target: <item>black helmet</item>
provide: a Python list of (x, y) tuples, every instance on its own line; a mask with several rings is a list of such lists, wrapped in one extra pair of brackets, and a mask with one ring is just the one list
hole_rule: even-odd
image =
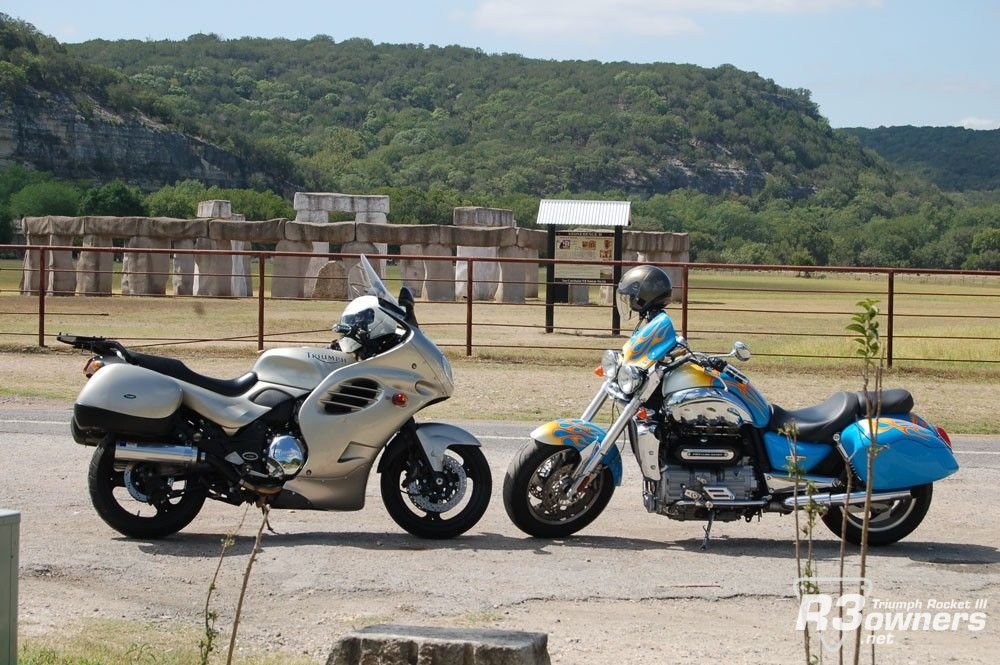
[(672, 290), (672, 285), (669, 276), (660, 268), (650, 265), (642, 265), (630, 269), (622, 276), (617, 289), (617, 304), (619, 311), (623, 318), (627, 319), (631, 317), (632, 312), (637, 312), (644, 318), (649, 312), (665, 308), (670, 301)]

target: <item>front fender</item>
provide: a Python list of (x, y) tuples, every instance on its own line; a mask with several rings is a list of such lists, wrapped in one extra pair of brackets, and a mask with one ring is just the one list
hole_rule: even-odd
[[(457, 426), (444, 423), (427, 422), (413, 425), (418, 442), (433, 470), (439, 472), (443, 470), (443, 462), (445, 451), (449, 448), (457, 446), (470, 446), (481, 447), (481, 443), (476, 437), (466, 430)], [(410, 445), (409, 437), (402, 436), (403, 430), (391, 440), (376, 469), (381, 472), (386, 465), (396, 457), (405, 453), (407, 446)]]
[[(571, 447), (579, 451), (583, 450), (596, 442), (602, 441), (606, 435), (606, 431), (599, 426), (581, 419), (559, 419), (536, 428), (531, 434), (533, 440), (550, 445)], [(615, 445), (603, 456), (602, 463), (609, 468), (616, 486), (621, 485), (623, 473), (622, 460), (618, 449)]]

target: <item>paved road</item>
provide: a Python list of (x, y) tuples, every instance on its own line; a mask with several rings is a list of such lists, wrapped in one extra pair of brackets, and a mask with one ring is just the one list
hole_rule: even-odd
[[(638, 472), (627, 464), (626, 478), (603, 515), (581, 535), (561, 542), (526, 538), (505, 517), (499, 492), (508, 460), (530, 432), (531, 424), (472, 422), (463, 424), (482, 439), (494, 476), (493, 504), (482, 521), (466, 537), (443, 543), (418, 540), (401, 532), (386, 515), (372, 481), (365, 510), (352, 513), (274, 512), (271, 521), (278, 534), (268, 535), (256, 566), (240, 634), (245, 643), (260, 648), (307, 653), (321, 663), (335, 637), (352, 627), (384, 622), (501, 627), (549, 632), (553, 662), (571, 664), (590, 662), (652, 663), (695, 661), (758, 663), (801, 661), (800, 635), (793, 628), (799, 604), (790, 596), (795, 569), (792, 519), (768, 514), (758, 523), (717, 523), (709, 552), (699, 552), (701, 524), (673, 522), (642, 510)], [(93, 512), (86, 493), (86, 467), (92, 450), (73, 443), (68, 433), (69, 411), (0, 410), (0, 507), (21, 510), (21, 628), (29, 636), (102, 618), (196, 627), (222, 536), (236, 525), (243, 510), (213, 503), (181, 534), (159, 542), (128, 541), (106, 527)], [(940, 662), (995, 663), (1000, 646), (1000, 443), (997, 437), (954, 437), (961, 472), (935, 486), (934, 504), (923, 525), (902, 543), (875, 551), (869, 561), (876, 597), (894, 601), (987, 600), (991, 614), (985, 631), (920, 631), (898, 635), (895, 645), (881, 648), (879, 663)], [(255, 527), (252, 515), (231, 554), (236, 560), (224, 569), (218, 600), (222, 623), (230, 616)], [(821, 525), (816, 548), (820, 575), (836, 574), (837, 544)]]

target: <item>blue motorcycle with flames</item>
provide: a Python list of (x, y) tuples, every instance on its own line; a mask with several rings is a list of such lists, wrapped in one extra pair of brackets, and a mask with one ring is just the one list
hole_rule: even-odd
[[(619, 308), (627, 315), (639, 313), (639, 324), (620, 352), (605, 350), (598, 373), (604, 382), (580, 418), (559, 419), (538, 427), (511, 462), (504, 481), (503, 498), (508, 515), (521, 530), (535, 537), (561, 538), (580, 531), (601, 514), (623, 476), (620, 442), (632, 452), (643, 475), (643, 503), (647, 510), (673, 519), (705, 521), (705, 546), (713, 521), (749, 520), (766, 512), (790, 513), (812, 501), (827, 508), (821, 520), (835, 533), (860, 544), (866, 491), (871, 490), (868, 543), (888, 545), (908, 536), (923, 521), (932, 500), (932, 484), (958, 470), (947, 433), (913, 413), (913, 397), (903, 389), (887, 390), (880, 393), (838, 392), (819, 405), (791, 411), (770, 403), (728, 359), (750, 360), (749, 348), (737, 341), (729, 355), (716, 356), (695, 352), (677, 333), (665, 309), (671, 294), (670, 278), (659, 268), (647, 265), (634, 268), (625, 273), (617, 289)], [(603, 428), (592, 421), (609, 398), (621, 409), (611, 426)], [(876, 452), (869, 477), (868, 451), (874, 440)], [(868, 418), (871, 403), (880, 405), (878, 418)], [(806, 497), (805, 483), (813, 488)]]

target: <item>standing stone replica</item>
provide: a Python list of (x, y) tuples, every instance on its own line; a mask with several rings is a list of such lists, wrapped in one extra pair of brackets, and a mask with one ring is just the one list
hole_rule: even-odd
[[(501, 243), (490, 246), (465, 246), (461, 244), (460, 227), (515, 227), (512, 210), (477, 207), (460, 207), (454, 209), (453, 222), (456, 229), (457, 249), (456, 256), (494, 258), (498, 256), (498, 248)], [(473, 264), (473, 294), (467, 294), (468, 282), (467, 277), (468, 263), (457, 260), (455, 275), (457, 298), (470, 297), (476, 300), (491, 300), (496, 295), (500, 281), (500, 267), (497, 262), (479, 261)]]
[[(334, 193), (317, 193), (297, 192), (292, 200), (296, 213), (296, 221), (312, 224), (328, 224), (330, 212), (355, 213), (355, 223), (387, 225), (387, 215), (389, 211), (389, 196), (365, 196)], [(327, 257), (318, 256), (312, 259), (299, 259), (286, 261), (282, 264), (290, 276), (299, 273), (306, 279), (298, 296), (290, 293), (297, 290), (287, 284), (279, 291), (288, 292), (288, 297), (312, 297), (318, 275), (328, 261)], [(381, 242), (373, 246), (365, 241), (355, 244), (355, 238), (342, 240), (341, 253), (387, 254), (387, 245)], [(330, 253), (332, 243), (328, 240), (289, 240), (289, 242), (313, 243), (308, 250), (301, 247), (280, 249), (280, 251), (309, 251), (319, 254)], [(381, 276), (385, 276), (383, 260), (372, 259), (372, 263)], [(354, 262), (344, 261), (345, 271), (349, 271)]]

